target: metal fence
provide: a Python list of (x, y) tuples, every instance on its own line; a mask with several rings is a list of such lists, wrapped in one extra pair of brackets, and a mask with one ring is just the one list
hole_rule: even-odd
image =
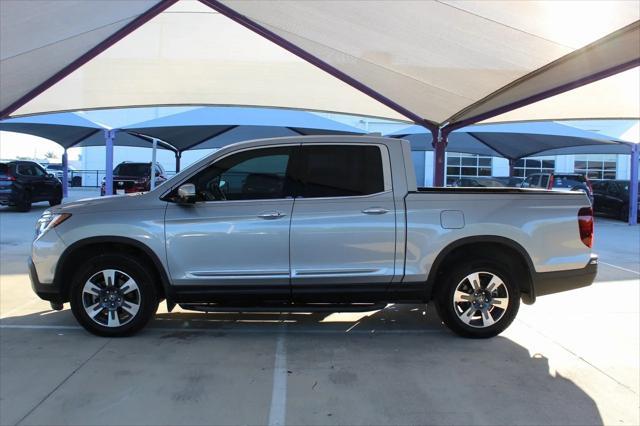
[[(76, 170), (68, 170), (70, 187), (100, 187), (106, 174), (104, 170)], [(167, 177), (171, 177), (177, 173), (174, 171), (166, 171)], [(60, 172), (58, 176), (61, 180), (62, 174)]]

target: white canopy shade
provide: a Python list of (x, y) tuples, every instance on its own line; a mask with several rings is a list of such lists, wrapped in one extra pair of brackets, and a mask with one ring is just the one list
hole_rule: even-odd
[[(575, 102), (557, 100), (537, 110), (534, 101), (602, 78), (617, 79), (625, 75), (611, 75), (640, 65), (640, 3), (635, 1), (410, 1), (346, 0), (324, 1), (221, 0), (181, 1), (172, 6), (175, 0), (114, 2), (99, 0), (90, 1), (38, 0), (42, 15), (31, 2), (4, 0), (0, 33), (3, 50), (0, 106), (5, 113), (23, 114), (104, 107), (181, 104), (250, 105), (344, 112), (397, 119), (404, 118), (430, 125), (461, 125), (489, 118), (512, 109), (534, 103), (516, 119), (536, 119), (535, 112), (548, 112), (544, 118), (612, 117), (637, 117), (639, 99), (626, 89), (611, 96), (613, 104), (581, 98), (579, 114)], [(62, 80), (61, 68), (73, 58), (82, 58), (81, 66)], [(33, 99), (27, 95), (43, 80), (48, 89)], [(123, 35), (122, 28), (136, 30), (113, 45)], [(84, 62), (107, 46), (111, 46), (90, 61)], [(104, 46), (94, 46), (102, 38)]]

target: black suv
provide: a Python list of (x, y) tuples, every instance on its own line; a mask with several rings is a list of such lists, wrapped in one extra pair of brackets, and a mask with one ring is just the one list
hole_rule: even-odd
[[(605, 215), (612, 216), (624, 221), (628, 221), (629, 217), (629, 208), (630, 196), (629, 192), (630, 180), (603, 180), (593, 184), (594, 202), (593, 204), (595, 213)], [(640, 218), (640, 202), (637, 206)], [(638, 184), (640, 188), (640, 183)]]
[(26, 161), (19, 160), (0, 163), (0, 205), (6, 205), (15, 206), (19, 211), (26, 212), (30, 210), (33, 202), (48, 201), (51, 206), (60, 204), (62, 200), (62, 184), (55, 176), (47, 173), (43, 167), (32, 161)]
[[(113, 171), (113, 195), (150, 191), (150, 186), (151, 162), (144, 163), (138, 162), (121, 162)], [(155, 186), (158, 186), (168, 179), (162, 166), (156, 162), (155, 175)], [(106, 195), (105, 183), (104, 178), (101, 187), (101, 196)]]

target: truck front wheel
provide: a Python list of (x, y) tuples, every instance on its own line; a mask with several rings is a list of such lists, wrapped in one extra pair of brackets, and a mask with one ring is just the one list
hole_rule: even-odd
[(441, 319), (453, 332), (464, 337), (475, 338), (488, 338), (498, 335), (508, 327), (514, 319), (519, 309), (520, 296), (519, 289), (508, 269), (495, 262), (487, 260), (472, 263), (462, 266), (452, 265), (451, 270), (445, 274), (444, 279), (436, 295), (436, 306)]
[(134, 258), (116, 254), (98, 255), (87, 261), (73, 278), (71, 290), (71, 306), (73, 314), (83, 327), (92, 333), (103, 336), (114, 337), (130, 335), (141, 329), (154, 316), (158, 306), (158, 298), (152, 275), (148, 269)]

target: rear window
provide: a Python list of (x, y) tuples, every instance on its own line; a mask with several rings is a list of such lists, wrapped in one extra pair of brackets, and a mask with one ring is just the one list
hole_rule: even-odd
[(114, 170), (114, 175), (123, 176), (149, 176), (151, 167), (150, 164), (140, 163), (124, 163), (118, 165)]
[(376, 146), (346, 145), (303, 145), (302, 154), (303, 196), (308, 198), (315, 197), (356, 196), (374, 194), (384, 191), (384, 178), (382, 156), (380, 148)]
[(586, 180), (584, 176), (578, 175), (554, 175), (553, 188), (563, 188), (586, 187)]
[(9, 169), (8, 164), (1, 164), (0, 162), (0, 176), (6, 176), (8, 175), (8, 171)]

